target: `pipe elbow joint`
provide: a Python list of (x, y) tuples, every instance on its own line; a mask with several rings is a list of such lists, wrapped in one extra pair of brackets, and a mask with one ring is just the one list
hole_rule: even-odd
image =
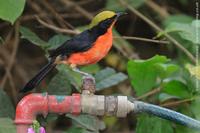
[(62, 114), (66, 113), (79, 114), (81, 111), (80, 99), (80, 94), (74, 94), (71, 96), (63, 96), (49, 95), (46, 93), (35, 93), (25, 96), (18, 104), (16, 110), (15, 123), (18, 124), (32, 124), (33, 120), (35, 120), (37, 115), (40, 114), (41, 114), (45, 117), (46, 117), (48, 113), (55, 113)]
[(47, 93), (42, 93), (44, 94), (30, 94), (24, 97), (18, 104), (16, 110), (15, 123), (18, 124), (32, 124), (33, 121), (37, 115), (37, 114), (41, 114), (45, 117), (47, 116), (48, 112), (48, 97)]

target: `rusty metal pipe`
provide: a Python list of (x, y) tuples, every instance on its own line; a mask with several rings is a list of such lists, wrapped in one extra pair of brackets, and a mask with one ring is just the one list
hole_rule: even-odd
[(71, 96), (66, 96), (48, 95), (47, 93), (44, 93), (40, 94), (31, 94), (26, 96), (18, 103), (16, 111), (15, 123), (17, 127), (17, 133), (27, 133), (27, 131), (30, 126), (36, 118), (37, 114), (41, 114), (45, 117), (46, 117), (48, 113), (53, 113), (62, 114), (67, 113), (76, 114), (85, 113), (89, 114), (102, 116), (105, 115), (110, 115), (120, 117), (126, 117), (126, 115), (134, 109), (134, 105), (128, 100), (127, 96), (108, 96), (89, 94), (74, 94)]
[(17, 133), (27, 133), (29, 127), (36, 118), (36, 117), (38, 114), (42, 114), (45, 118), (49, 112), (52, 113), (56, 113), (60, 114), (65, 113), (79, 114), (81, 111), (81, 98), (80, 94), (74, 94), (71, 96), (63, 96), (49, 95), (46, 93), (39, 94), (35, 93), (37, 94), (30, 94), (24, 97), (18, 104), (16, 110), (15, 123), (17, 127)]

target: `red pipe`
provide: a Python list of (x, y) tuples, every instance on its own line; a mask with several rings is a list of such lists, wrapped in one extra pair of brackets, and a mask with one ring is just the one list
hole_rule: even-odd
[(48, 113), (56, 113), (61, 114), (66, 113), (79, 114), (81, 111), (81, 98), (80, 94), (74, 94), (71, 96), (63, 96), (49, 95), (46, 93), (38, 94), (34, 93), (36, 94), (30, 94), (24, 97), (18, 104), (16, 110), (15, 123), (17, 127), (17, 133), (27, 133), (29, 127), (36, 118), (36, 117), (38, 114), (42, 114), (45, 118), (46, 117)]

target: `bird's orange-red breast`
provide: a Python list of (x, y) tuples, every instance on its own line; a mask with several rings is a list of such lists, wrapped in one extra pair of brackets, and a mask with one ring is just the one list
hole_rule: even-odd
[(106, 56), (110, 49), (111, 49), (113, 40), (112, 34), (112, 30), (113, 24), (108, 28), (107, 32), (99, 37), (98, 38), (94, 43), (93, 47), (88, 50), (89, 51), (75, 53), (71, 54), (67, 60), (67, 63), (71, 64), (80, 65), (85, 65), (97, 63), (100, 60), (105, 56)]

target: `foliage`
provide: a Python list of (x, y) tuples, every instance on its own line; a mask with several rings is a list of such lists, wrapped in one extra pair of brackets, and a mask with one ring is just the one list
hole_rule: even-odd
[(13, 24), (17, 18), (21, 15), (25, 5), (25, 0), (17, 0), (19, 1), (14, 0), (10, 0), (4, 1), (5, 0), (0, 0), (0, 18), (7, 21), (11, 22)]
[(0, 35), (0, 45), (2, 45), (4, 41), (2, 37)]
[[(124, 11), (125, 9), (121, 6), (120, 2), (116, 2), (115, 0), (108, 0), (106, 4), (106, 8), (110, 10)], [(138, 8), (144, 4), (145, 0), (124, 0), (127, 2), (132, 6), (136, 8)]]
[[(140, 96), (146, 96), (142, 99), (142, 100), (156, 104), (163, 105), (169, 105), (169, 103), (184, 102), (180, 104), (175, 104), (174, 109), (182, 113), (200, 120), (200, 101), (199, 96), (200, 92), (199, 88), (200, 84), (200, 68), (199, 64), (196, 66), (186, 57), (183, 51), (170, 44), (156, 46), (156, 50), (159, 46), (161, 52), (163, 47), (167, 47), (166, 55), (160, 55), (150, 56), (146, 59), (132, 59), (132, 55), (135, 54), (133, 46), (135, 46), (141, 50), (149, 52), (149, 49), (144, 47), (137, 42), (128, 41), (122, 38), (122, 35), (131, 33), (146, 36), (146, 32), (151, 33), (150, 38), (157, 33), (150, 28), (146, 28), (141, 27), (137, 28), (138, 22), (142, 24), (140, 19), (138, 18), (129, 10), (118, 1), (112, 0), (108, 0), (103, 4), (106, 10), (125, 11), (130, 14), (128, 19), (123, 20), (124, 22), (121, 29), (120, 26), (113, 30), (113, 35), (118, 38), (113, 40), (114, 46), (113, 55), (110, 54), (111, 59), (109, 59), (112, 63), (108, 64), (104, 62), (97, 64), (81, 67), (80, 69), (93, 75), (96, 80), (96, 89), (97, 93), (109, 93), (114, 91), (107, 88), (117, 87), (122, 93), (127, 95), (126, 91), (131, 95)], [(167, 33), (177, 41), (193, 55), (196, 55), (200, 52), (198, 48), (200, 44), (199, 40), (200, 34), (196, 33), (200, 31), (200, 20), (196, 20), (192, 17), (182, 12), (182, 10), (176, 9), (171, 12), (172, 5), (167, 5), (157, 4), (157, 6), (165, 7), (169, 15), (162, 17), (162, 13), (157, 12), (158, 16), (154, 16), (156, 12), (150, 10), (151, 7), (146, 0), (125, 0), (128, 4), (152, 19), (152, 21), (158, 22), (157, 24), (165, 30), (157, 34), (155, 38), (160, 39), (166, 39), (165, 34)], [(71, 122), (70, 126), (66, 129), (65, 133), (97, 133), (106, 128), (106, 124), (110, 128), (118, 131), (120, 126), (125, 125), (126, 128), (133, 124), (125, 124), (121, 122), (121, 119), (107, 117), (102, 120), (92, 115), (85, 115), (75, 116), (68, 114), (65, 115)], [(46, 87), (49, 94), (60, 95), (71, 95), (72, 92), (81, 92), (82, 76), (74, 72), (66, 65), (58, 65), (56, 68), (56, 73), (47, 83)], [(42, 34), (37, 34), (39, 29), (34, 22), (30, 25), (25, 23), (20, 24), (20, 28), (21, 38), (27, 40), (45, 51), (46, 57), (48, 57), (48, 51), (57, 47), (62, 44), (72, 36), (54, 33), (45, 38)], [(140, 133), (195, 133), (195, 132), (187, 128), (156, 117), (143, 114), (137, 116), (137, 122), (136, 127), (133, 132)], [(16, 132), (12, 119), (14, 116), (14, 106), (6, 93), (0, 88), (0, 133), (9, 132), (9, 133)], [(25, 5), (25, 0), (21, 0), (17, 1), (13, 0), (0, 0), (0, 18), (13, 24), (22, 13)], [(53, 116), (49, 115), (46, 120), (47, 122), (51, 121), (52, 123), (59, 121), (57, 114)], [(125, 66), (127, 60), (127, 71), (119, 72), (120, 69), (115, 66), (122, 64)], [(183, 8), (189, 4), (189, 2), (185, 0), (178, 0), (179, 6), (183, 6)], [(0, 44), (3, 44), (5, 40), (3, 34), (0, 37)], [(125, 118), (132, 123), (135, 123), (132, 116)], [(160, 91), (148, 96), (145, 95), (154, 91), (156, 88)], [(53, 23), (58, 17), (57, 15), (53, 17)], [(126, 24), (130, 26), (124, 32)], [(45, 18), (43, 12), (38, 14)], [(127, 89), (131, 86), (134, 92)], [(88, 16), (87, 12), (83, 12), (81, 16), (85, 14)], [(146, 57), (141, 51), (141, 57)], [(130, 22), (135, 24), (127, 24), (126, 21)], [(83, 29), (87, 26), (81, 25)], [(126, 60), (122, 55), (128, 57)], [(78, 5), (85, 4), (80, 2)], [(78, 12), (79, 8), (77, 8), (76, 14)], [(176, 14), (176, 12), (180, 12), (180, 14)], [(131, 82), (123, 82), (127, 80)], [(140, 29), (136, 32), (135, 29)], [(34, 26), (38, 28), (33, 29)], [(143, 32), (142, 35), (139, 30)]]
[(173, 129), (170, 122), (156, 117), (145, 115), (141, 115), (138, 117), (138, 121), (136, 131), (138, 133), (173, 133)]
[(84, 128), (90, 131), (97, 132), (100, 130), (101, 130), (105, 129), (105, 125), (103, 121), (100, 121), (97, 117), (89, 115), (83, 115), (75, 116), (68, 114), (66, 116), (72, 119), (74, 123), (74, 125)]
[(0, 127), (0, 133), (6, 133), (4, 132), (12, 133), (16, 133), (16, 128), (13, 122), (13, 120), (7, 117), (1, 117), (0, 120), (0, 124), (1, 122)]
[[(151, 90), (155, 88), (160, 88), (161, 91), (156, 95), (153, 96), (154, 100), (158, 100), (160, 103), (164, 103), (170, 100), (185, 99), (193, 101), (191, 104), (186, 104), (188, 109), (189, 110), (185, 110), (186, 106), (183, 107), (179, 106), (175, 107), (181, 112), (191, 116), (191, 113), (195, 118), (199, 119), (199, 109), (200, 109), (198, 105), (199, 93), (200, 90), (197, 88), (199, 80), (199, 73), (198, 75), (199, 66), (193, 66), (189, 64), (185, 65), (185, 63), (189, 63), (186, 61), (182, 62), (182, 60), (185, 60), (183, 55), (180, 55), (178, 60), (184, 64), (176, 64), (172, 63), (167, 60), (162, 61), (161, 58), (163, 56), (155, 56), (147, 60), (132, 60), (128, 62), (127, 70), (131, 81), (131, 83), (138, 96), (145, 94)], [(183, 16), (171, 16), (165, 20), (163, 24), (166, 28), (164, 34), (163, 32), (159, 33), (157, 37), (162, 36), (166, 33), (169, 33), (179, 41), (184, 43), (184, 47), (188, 48), (193, 54), (196, 49), (196, 45), (200, 43), (199, 42), (198, 38), (200, 38), (196, 33), (199, 31), (199, 20), (194, 20), (192, 21), (191, 17), (186, 16), (182, 15)], [(190, 129), (184, 128), (181, 126), (176, 125), (175, 132), (171, 124), (166, 124), (165, 121), (155, 120), (156, 118), (149, 116), (142, 115), (138, 117), (138, 121), (136, 131), (138, 133), (149, 132), (153, 132), (157, 133), (162, 132), (187, 133), (191, 133), (195, 132)], [(166, 68), (159, 66), (170, 66)], [(177, 34), (172, 34), (172, 32)], [(165, 127), (164, 131), (162, 129)], [(161, 125), (165, 125), (164, 127)], [(161, 74), (164, 73), (164, 75)]]
[(12, 104), (11, 101), (6, 93), (1, 89), (0, 90), (0, 106), (1, 104), (0, 109), (0, 117), (5, 117), (14, 118), (14, 111), (15, 113), (14, 108)]
[(28, 133), (46, 133), (45, 128), (43, 127), (41, 127), (40, 123), (36, 120), (34, 120), (32, 125), (31, 125), (29, 129), (28, 127)]
[[(138, 96), (145, 94), (151, 90), (157, 88), (155, 87), (160, 88), (161, 91), (158, 94), (158, 98), (155, 94), (154, 99), (155, 100), (159, 100), (160, 104), (170, 100), (183, 99), (188, 99), (192, 100), (195, 99), (190, 106), (189, 111), (193, 112), (193, 114), (197, 119), (199, 116), (199, 109), (200, 109), (197, 103), (199, 95), (195, 93), (193, 95), (192, 93), (195, 88), (189, 89), (190, 85), (186, 82), (189, 82), (182, 77), (185, 77), (180, 75), (180, 72), (184, 72), (183, 75), (187, 75), (188, 73), (187, 71), (183, 71), (176, 65), (169, 62), (170, 60), (163, 56), (159, 56), (157, 55), (147, 60), (132, 60), (128, 62), (127, 68), (130, 79), (135, 91)], [(166, 121), (160, 120), (151, 116), (150, 116), (143, 115), (138, 117), (138, 121), (136, 131), (138, 133), (147, 132), (157, 132), (155, 133), (164, 132), (173, 132), (171, 124), (166, 124)], [(191, 72), (191, 67), (190, 65), (189, 70), (192, 76), (194, 70), (192, 71)], [(184, 133), (188, 133), (192, 131), (189, 130), (185, 130)], [(166, 129), (163, 130), (163, 125)], [(177, 132), (179, 132), (179, 129), (177, 128)], [(166, 69), (166, 67), (167, 66), (170, 68)], [(186, 70), (188, 68), (182, 68)], [(164, 74), (165, 72), (165, 76), (161, 76)], [(180, 111), (184, 111), (181, 109), (180, 107)], [(162, 69), (159, 68), (162, 66)], [(144, 128), (144, 127), (148, 127), (149, 128)], [(195, 77), (198, 78), (198, 76)], [(183, 112), (186, 113), (188, 112)], [(153, 123), (152, 125), (150, 124)]]
[(116, 73), (116, 71), (114, 69), (110, 68), (106, 68), (102, 70), (97, 73), (96, 73), (95, 77), (97, 84), (96, 82), (96, 87), (97, 91), (105, 89), (118, 84), (123, 81), (127, 79), (127, 76), (125, 74), (121, 73), (122, 72)]
[(165, 73), (167, 73), (164, 75), (167, 75), (176, 69), (177, 66), (173, 65), (166, 65), (166, 62), (169, 60), (164, 56), (157, 56), (159, 55), (152, 57), (151, 59), (145, 60), (132, 60), (128, 62), (127, 69), (128, 73), (130, 77), (132, 86), (134, 87), (137, 95), (139, 96), (149, 91), (155, 87), (156, 87), (157, 83), (157, 78)]
[(163, 25), (166, 27), (172, 23), (176, 22), (177, 23), (182, 23), (187, 24), (192, 22), (193, 20), (193, 18), (189, 16), (182, 14), (174, 14), (176, 15), (171, 15), (168, 17), (166, 17), (168, 18), (163, 21)]
[(189, 64), (187, 64), (186, 67), (192, 76), (195, 76), (199, 81), (200, 79), (200, 66), (199, 65), (197, 66), (193, 66)]
[(158, 37), (163, 35), (165, 33), (176, 32), (178, 32), (179, 35), (182, 39), (190, 41), (195, 44), (198, 44), (199, 46), (200, 42), (198, 38), (200, 38), (200, 35), (196, 33), (199, 31), (200, 31), (200, 20), (195, 20), (193, 21), (192, 22), (188, 24), (175, 22), (169, 24), (166, 28), (164, 33), (161, 33), (158, 35)]
[(25, 27), (22, 27), (21, 25), (20, 29), (20, 33), (22, 34), (21, 38), (29, 40), (34, 44), (36, 44), (42, 48), (45, 49), (48, 45), (45, 41), (41, 40), (36, 34), (29, 29)]
[[(48, 85), (48, 90), (49, 94), (60, 95), (70, 95), (72, 90), (70, 83), (69, 77), (70, 78), (68, 75), (69, 75), (65, 67), (63, 66), (59, 66), (59, 72), (53, 77)], [(56, 88), (58, 89), (55, 89)]]

